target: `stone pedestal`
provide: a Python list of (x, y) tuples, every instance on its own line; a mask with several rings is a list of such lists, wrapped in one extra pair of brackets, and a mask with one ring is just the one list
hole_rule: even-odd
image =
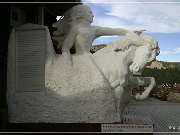
[[(44, 55), (46, 60), (44, 64), (45, 66), (43, 70), (45, 69), (45, 84), (44, 89), (37, 90), (34, 86), (32, 90), (27, 85), (27, 90), (17, 90), (17, 82), (20, 83), (17, 79), (17, 72), (16, 68), (17, 61), (15, 53), (16, 44), (15, 39), (15, 35), (11, 34), (9, 43), (8, 66), (8, 86), (7, 95), (8, 107), (9, 119), (10, 123), (76, 123), (104, 123), (106, 122), (111, 123), (115, 121), (116, 117), (115, 105), (114, 101), (113, 92), (109, 84), (103, 77), (96, 67), (91, 64), (87, 65), (86, 62), (88, 56), (72, 55), (73, 63), (73, 67), (66, 67), (65, 62), (62, 55), (57, 55), (54, 53), (53, 46), (49, 32), (47, 28), (43, 26), (30, 24), (27, 24), (18, 29), (24, 30), (29, 29), (44, 29), (46, 34), (45, 37), (46, 40), (45, 45), (46, 50)], [(30, 37), (21, 35), (22, 36), (20, 41), (30, 41)], [(37, 76), (33, 74), (32, 78)], [(28, 83), (33, 84), (30, 80)], [(38, 41), (39, 44), (42, 41)], [(25, 84), (23, 88), (26, 88)]]

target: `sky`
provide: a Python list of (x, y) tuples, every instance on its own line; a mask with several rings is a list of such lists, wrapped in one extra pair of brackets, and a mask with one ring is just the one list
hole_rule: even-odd
[[(91, 8), (94, 15), (94, 20), (92, 25), (95, 25), (116, 28), (141, 29), (145, 29), (146, 31), (142, 33), (153, 37), (154, 39), (158, 41), (160, 49), (160, 54), (157, 58), (157, 60), (172, 62), (180, 62), (180, 0), (142, 0), (82, 0), (83, 3), (87, 5)], [(107, 36), (96, 39), (93, 43), (95, 45), (99, 44), (108, 43), (120, 37), (116, 36)]]

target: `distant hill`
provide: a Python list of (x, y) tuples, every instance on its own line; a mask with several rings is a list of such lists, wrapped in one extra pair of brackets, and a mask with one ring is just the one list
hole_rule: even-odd
[(144, 69), (142, 76), (150, 76), (155, 77), (156, 81), (156, 84), (160, 85), (166, 83), (174, 84), (175, 83), (180, 83), (180, 62), (168, 62), (160, 61), (156, 61), (154, 62), (148, 67)]
[(167, 67), (162, 64), (163, 63), (157, 60), (156, 60), (152, 62), (150, 66), (147, 66), (147, 68), (151, 68), (151, 69), (155, 68), (160, 69), (166, 69)]
[(106, 44), (102, 44), (98, 45), (95, 45), (91, 47), (91, 52), (94, 53), (99, 50), (107, 46)]
[(158, 61), (162, 63), (164, 67), (171, 68), (175, 68), (179, 70), (180, 70), (180, 62), (170, 62)]
[(150, 66), (147, 66), (147, 68), (151, 68), (151, 69), (155, 68), (160, 69), (175, 69), (180, 70), (180, 62), (167, 62), (155, 60), (155, 62), (154, 60)]

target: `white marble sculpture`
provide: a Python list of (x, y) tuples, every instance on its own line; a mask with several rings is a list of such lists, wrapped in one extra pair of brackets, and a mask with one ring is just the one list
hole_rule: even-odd
[(62, 55), (66, 61), (68, 65), (73, 65), (70, 54), (70, 50), (73, 45), (75, 45), (76, 51), (76, 55), (81, 55), (85, 53), (87, 57), (87, 61), (89, 58), (89, 62), (86, 63), (90, 64), (90, 62), (92, 62), (88, 55), (90, 55), (90, 49), (92, 45), (92, 42), (97, 38), (101, 36), (114, 35), (124, 35), (128, 33), (135, 33), (140, 34), (140, 33), (145, 30), (131, 30), (120, 28), (112, 28), (96, 26), (90, 26), (93, 21), (93, 14), (91, 10), (88, 6), (84, 5), (78, 5), (73, 7), (65, 13), (63, 17), (58, 20), (59, 21), (55, 23), (54, 22), (53, 27), (57, 27), (57, 31), (54, 32), (54, 37), (52, 38), (58, 42), (58, 48), (62, 48)]
[[(47, 27), (38, 25), (29, 24), (20, 27), (25, 28), (44, 28), (46, 31), (46, 58), (45, 71), (46, 90), (39, 92), (16, 92), (15, 87), (15, 82), (14, 78), (15, 74), (15, 60), (14, 56), (15, 50), (15, 34), (14, 30), (12, 31), (9, 42), (8, 67), (8, 81), (10, 80), (7, 92), (7, 97), (9, 112), (9, 121), (17, 123), (26, 122), (47, 122), (56, 123), (69, 122), (74, 123), (81, 122), (79, 123), (85, 122), (89, 123), (94, 122), (107, 123), (120, 122), (122, 119), (122, 114), (129, 101), (133, 98), (131, 94), (131, 88), (141, 85), (147, 84), (149, 85), (143, 93), (133, 96), (137, 100), (145, 100), (156, 83), (153, 77), (135, 77), (132, 75), (139, 75), (143, 70), (147, 64), (152, 62), (159, 53), (159, 50), (157, 42), (149, 36), (139, 36), (143, 30), (130, 30), (119, 28), (110, 28), (90, 25), (93, 20), (93, 14), (89, 7), (85, 5), (77, 5), (67, 11), (59, 21), (52, 25), (58, 29), (54, 33), (53, 39), (58, 42), (58, 49), (62, 49), (62, 54), (55, 54), (55, 53), (48, 29)], [(104, 35), (122, 35), (123, 37), (93, 54), (89, 53), (93, 40)], [(76, 54), (70, 54), (70, 49), (74, 45), (76, 50)]]
[[(159, 48), (157, 43), (154, 39), (149, 36), (139, 36), (135, 34), (131, 34), (130, 36), (129, 34), (123, 38), (118, 40), (104, 48), (100, 50), (93, 54), (94, 61), (95, 61), (98, 67), (104, 76), (108, 81), (110, 83), (111, 87), (114, 91), (115, 98), (116, 102), (116, 107), (118, 116), (122, 121), (122, 114), (125, 108), (128, 104), (129, 102), (132, 98), (132, 88), (137, 87), (140, 85), (148, 85), (148, 86), (141, 96), (138, 92), (134, 98), (137, 100), (143, 100), (147, 98), (148, 98), (149, 94), (155, 85), (155, 79), (152, 77), (133, 77), (133, 75), (141, 75), (142, 72), (146, 65), (152, 62), (156, 57), (159, 53)], [(125, 51), (123, 51), (123, 50), (126, 45), (129, 49)]]
[[(134, 77), (128, 80), (128, 76), (133, 76), (129, 74), (129, 67), (130, 65), (130, 70), (133, 74), (137, 74), (150, 62), (154, 60), (157, 54), (157, 42), (150, 37), (146, 36), (142, 37), (138, 36), (143, 30), (135, 31), (119, 28), (114, 29), (110, 28), (89, 25), (93, 22), (93, 15), (91, 9), (87, 6), (83, 5), (79, 5), (72, 8), (64, 14), (63, 18), (52, 26), (57, 27), (57, 31), (54, 32), (54, 40), (58, 41), (58, 48), (62, 47), (62, 55), (69, 66), (73, 66), (73, 62), (71, 58), (70, 52), (70, 48), (75, 44), (76, 51), (76, 55), (84, 55), (81, 57), (86, 57), (85, 61), (89, 65), (95, 65), (98, 69), (105, 77), (111, 84), (111, 88), (115, 89), (115, 95), (118, 100), (117, 105), (118, 116), (121, 117), (123, 112), (124, 108), (130, 100), (131, 90), (128, 94), (129, 97), (127, 97), (125, 102), (122, 98), (124, 92), (128, 92), (128, 90), (123, 90), (127, 87), (130, 91), (132, 82), (128, 82)], [(90, 48), (94, 39), (106, 35), (124, 35), (125, 37), (115, 42), (104, 49), (101, 50), (94, 54), (95, 55), (90, 54)], [(147, 98), (150, 92), (155, 84), (154, 78), (142, 78), (150, 81), (144, 81), (143, 80), (144, 84), (151, 83), (147, 90), (140, 96), (136, 94), (136, 99), (143, 99)], [(135, 54), (136, 47), (127, 50), (132, 52), (130, 53), (120, 53), (117, 57), (114, 53), (114, 51), (120, 52), (117, 50), (120, 49), (123, 51), (129, 48), (130, 45), (137, 46), (143, 46), (137, 49), (138, 54)], [(138, 85), (138, 81), (136, 81), (136, 85)], [(66, 24), (63, 22), (69, 22)], [(155, 50), (152, 52), (149, 50)], [(119, 60), (115, 62), (115, 60)], [(137, 55), (140, 54), (140, 56)]]

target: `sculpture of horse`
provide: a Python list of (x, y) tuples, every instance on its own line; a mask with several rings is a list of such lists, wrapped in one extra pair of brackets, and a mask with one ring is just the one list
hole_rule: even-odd
[[(137, 100), (143, 100), (147, 98), (152, 89), (155, 85), (155, 79), (152, 77), (135, 77), (132, 75), (141, 75), (142, 72), (146, 65), (151, 63), (156, 57), (159, 53), (159, 49), (157, 41), (155, 41), (152, 37), (148, 36), (134, 36), (134, 40), (139, 39), (134, 42), (129, 40), (120, 39), (119, 42), (117, 42), (113, 43), (102, 49), (93, 54), (94, 63), (96, 63), (103, 76), (106, 78), (114, 92), (116, 103), (117, 114), (120, 122), (122, 119), (122, 114), (125, 108), (129, 102), (132, 98), (132, 88), (135, 87), (142, 85), (149, 85), (141, 95), (138, 93), (133, 97)], [(129, 49), (128, 49), (124, 51), (120, 48), (124, 47), (123, 44), (128, 44), (129, 41)]]

